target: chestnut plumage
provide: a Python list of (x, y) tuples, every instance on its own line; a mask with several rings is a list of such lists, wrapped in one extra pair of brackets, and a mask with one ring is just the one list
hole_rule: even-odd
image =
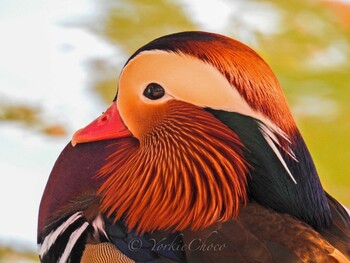
[(350, 218), (344, 207), (323, 190), (310, 154), (291, 114), (283, 92), (271, 69), (257, 53), (242, 43), (221, 35), (203, 32), (182, 32), (158, 38), (137, 50), (126, 63), (120, 76), (118, 92), (110, 108), (99, 118), (75, 134), (70, 145), (63, 150), (52, 171), (41, 202), (38, 231), (39, 256), (42, 262), (343, 262), (350, 262)]

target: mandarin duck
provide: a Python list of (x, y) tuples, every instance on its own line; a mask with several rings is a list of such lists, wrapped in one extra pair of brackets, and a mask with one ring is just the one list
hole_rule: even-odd
[(101, 116), (84, 128), (77, 131), (56, 162), (51, 173), (41, 201), (38, 226), (39, 255), (41, 262), (295, 262), (350, 262), (350, 219), (347, 210), (323, 189), (311, 156), (291, 114), (286, 99), (277, 79), (268, 65), (255, 51), (240, 42), (221, 35), (203, 32), (181, 32), (158, 38), (138, 49), (127, 61), (120, 74), (118, 91), (111, 105)]

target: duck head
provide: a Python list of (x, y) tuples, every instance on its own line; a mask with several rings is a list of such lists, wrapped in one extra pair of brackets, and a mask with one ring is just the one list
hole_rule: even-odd
[(283, 92), (273, 72), (260, 56), (246, 45), (225, 36), (202, 32), (183, 32), (162, 37), (147, 44), (136, 51), (126, 63), (120, 75), (118, 92), (112, 104), (102, 116), (73, 135), (72, 144), (119, 138), (115, 143), (116, 151), (107, 158), (97, 176), (105, 179), (99, 190), (101, 201), (101, 211), (118, 219), (123, 218), (130, 229), (135, 227), (140, 233), (160, 229), (166, 230), (201, 229), (219, 221), (227, 221), (236, 217), (241, 207), (251, 199), (265, 206), (296, 217), (318, 229), (330, 223), (329, 208), (313, 162), (293, 119)]

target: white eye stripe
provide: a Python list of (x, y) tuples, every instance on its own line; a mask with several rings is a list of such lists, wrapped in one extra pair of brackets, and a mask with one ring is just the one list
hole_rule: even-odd
[[(270, 127), (277, 126), (266, 114), (256, 111), (246, 100), (238, 90), (216, 67), (190, 55), (180, 54), (159, 50), (142, 51), (142, 52), (128, 62), (122, 71), (119, 80), (118, 98), (117, 99), (119, 112), (127, 127), (136, 134), (138, 126), (130, 116), (137, 116), (144, 105), (158, 105), (174, 99), (192, 104), (199, 107), (238, 113), (252, 117), (261, 121)], [(152, 100), (143, 95), (145, 88), (151, 83), (156, 83), (163, 87), (165, 91), (165, 95), (158, 99)], [(140, 102), (137, 107), (130, 107), (133, 102)], [(275, 132), (283, 137), (284, 135), (279, 132), (276, 127)]]

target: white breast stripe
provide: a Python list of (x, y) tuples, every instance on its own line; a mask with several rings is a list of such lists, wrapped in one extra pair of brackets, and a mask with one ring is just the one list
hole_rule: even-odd
[(40, 257), (43, 257), (47, 251), (49, 251), (50, 248), (56, 240), (60, 234), (61, 234), (73, 223), (82, 216), (82, 213), (81, 212), (77, 212), (71, 216), (62, 224), (54, 231), (50, 232), (50, 234), (46, 236), (44, 240), (40, 246), (39, 244), (39, 251), (38, 253)]
[(64, 252), (59, 260), (59, 263), (65, 263), (69, 257), (70, 254), (76, 242), (88, 226), (90, 224), (87, 222), (85, 222), (81, 227), (74, 231), (71, 235), (64, 251)]
[[(295, 179), (289, 169), (282, 156), (280, 152), (277, 148), (275, 144), (280, 145), (278, 140), (277, 138), (268, 127), (262, 124), (259, 124), (260, 129), (265, 139), (271, 148), (275, 153), (278, 158), (291, 178), (296, 185), (297, 183)], [(295, 158), (295, 157), (293, 159), (297, 160)], [(292, 158), (294, 155), (293, 153), (293, 155)]]

